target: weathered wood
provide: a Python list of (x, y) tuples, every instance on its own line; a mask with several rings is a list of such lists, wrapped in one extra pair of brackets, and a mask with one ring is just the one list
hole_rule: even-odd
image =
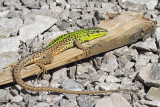
[[(69, 49), (59, 54), (54, 57), (54, 61), (50, 64), (46, 65), (47, 70), (48, 70), (79, 60), (104, 52), (118, 48), (123, 46), (126, 45), (134, 43), (139, 39), (141, 39), (148, 34), (150, 35), (154, 33), (155, 29), (155, 24), (154, 22), (147, 19), (142, 16), (135, 13), (130, 12), (126, 12), (116, 17), (112, 20), (111, 21), (105, 20), (101, 21), (101, 23), (97, 26), (99, 27), (107, 29), (109, 33), (105, 36), (94, 40), (83, 44), (85, 47), (89, 47), (89, 51), (85, 52), (82, 51), (82, 50), (75, 48)], [(38, 68), (35, 63), (26, 67), (22, 70), (21, 74), (23, 78), (31, 76), (36, 74), (40, 72), (39, 66)], [(12, 82), (13, 82), (12, 74), (10, 70), (11, 67), (7, 67), (1, 74), (0, 72), (0, 85), (6, 84)]]

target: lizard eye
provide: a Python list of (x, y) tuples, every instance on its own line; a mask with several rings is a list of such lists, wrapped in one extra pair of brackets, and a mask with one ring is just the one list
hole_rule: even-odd
[(99, 33), (99, 30), (96, 30), (96, 33)]

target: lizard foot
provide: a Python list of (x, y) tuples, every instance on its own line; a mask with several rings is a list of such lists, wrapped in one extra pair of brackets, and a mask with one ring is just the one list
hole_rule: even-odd
[(47, 73), (46, 67), (44, 66), (45, 65), (39, 62), (37, 62), (37, 64), (40, 68), (41, 70), (42, 71), (38, 73), (37, 76), (38, 79), (41, 78), (40, 74), (41, 75), (42, 74), (42, 78), (43, 78), (45, 73)]

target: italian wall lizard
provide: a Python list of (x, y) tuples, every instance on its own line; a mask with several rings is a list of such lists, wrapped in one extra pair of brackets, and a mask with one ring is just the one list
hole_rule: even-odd
[(109, 32), (105, 29), (104, 29), (97, 27), (91, 27), (93, 28), (88, 28), (80, 30), (60, 36), (55, 39), (44, 48), (32, 54), (27, 56), (19, 61), (15, 67), (13, 69), (13, 75), (15, 80), (21, 87), (31, 91), (38, 91), (36, 92), (44, 91), (57, 92), (61, 93), (80, 94), (94, 94), (110, 92), (123, 91), (130, 91), (132, 90), (124, 89), (107, 90), (103, 91), (75, 91), (62, 89), (58, 88), (48, 87), (37, 87), (31, 86), (25, 83), (22, 79), (20, 73), (21, 69), (27, 65), (34, 63), (38, 63), (36, 64), (41, 68), (43, 73), (46, 73), (46, 69), (44, 65), (47, 64), (51, 63), (53, 59), (53, 56), (57, 54), (62, 52), (62, 51), (66, 50), (75, 46), (85, 51), (86, 49), (80, 44), (91, 40), (92, 40), (96, 38), (101, 37), (107, 34)]

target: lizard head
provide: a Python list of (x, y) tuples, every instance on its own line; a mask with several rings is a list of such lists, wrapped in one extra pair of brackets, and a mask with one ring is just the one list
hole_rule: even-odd
[(109, 32), (107, 30), (102, 28), (96, 27), (91, 27), (93, 28), (88, 28), (88, 40), (92, 40), (96, 38), (101, 37), (107, 34)]

